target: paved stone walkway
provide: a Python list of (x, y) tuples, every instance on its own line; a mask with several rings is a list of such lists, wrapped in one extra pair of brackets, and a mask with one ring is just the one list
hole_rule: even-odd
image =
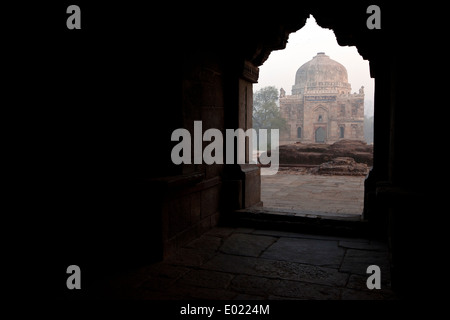
[(361, 215), (363, 210), (364, 188), (364, 176), (326, 176), (306, 174), (299, 175), (279, 173), (271, 176), (261, 176), (261, 198), (264, 207), (273, 208), (296, 209), (302, 211), (312, 211), (332, 213), (356, 214)]
[[(119, 298), (128, 298), (170, 300), (198, 299), (221, 300), (276, 300), (309, 299), (314, 300), (395, 299), (389, 285), (388, 251), (384, 243), (364, 239), (344, 238), (277, 231), (222, 227), (213, 229), (184, 247), (176, 254), (164, 261), (138, 269), (113, 281), (112, 285)], [(378, 265), (381, 269), (381, 290), (369, 290), (366, 285), (368, 265)]]

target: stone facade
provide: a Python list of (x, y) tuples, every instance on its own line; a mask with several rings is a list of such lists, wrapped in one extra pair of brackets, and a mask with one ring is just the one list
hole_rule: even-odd
[(287, 122), (287, 129), (280, 131), (280, 143), (285, 144), (298, 142), (309, 143), (333, 143), (341, 139), (364, 140), (364, 90), (362, 86), (358, 93), (351, 94), (351, 86), (348, 82), (347, 70), (344, 66), (320, 52), (310, 61), (301, 66), (296, 73), (295, 83), (292, 88), (292, 95), (286, 95), (284, 89), (280, 89), (280, 112)]

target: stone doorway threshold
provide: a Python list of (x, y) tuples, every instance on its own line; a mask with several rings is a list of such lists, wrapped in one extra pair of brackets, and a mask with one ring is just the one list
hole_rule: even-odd
[(305, 232), (319, 234), (335, 235), (356, 236), (356, 237), (367, 236), (369, 232), (368, 223), (363, 219), (361, 215), (345, 213), (332, 213), (316, 211), (310, 211), (295, 209), (256, 206), (234, 211), (229, 214), (226, 224), (234, 226), (286, 230), (284, 231)]
[(278, 215), (282, 217), (284, 216), (295, 217), (299, 217), (317, 219), (326, 219), (346, 221), (362, 221), (362, 214), (344, 213), (326, 212), (318, 211), (314, 211), (299, 209), (295, 209), (272, 207), (265, 207), (257, 206), (246, 209), (236, 211), (239, 212), (245, 212), (262, 213)]

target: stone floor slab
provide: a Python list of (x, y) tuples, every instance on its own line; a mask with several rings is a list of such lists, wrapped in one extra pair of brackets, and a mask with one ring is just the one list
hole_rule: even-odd
[(282, 297), (293, 298), (300, 300), (339, 300), (341, 295), (341, 289), (334, 287), (320, 285), (307, 283), (292, 281), (284, 281), (278, 280), (272, 283), (272, 291), (273, 295)]
[[(115, 279), (111, 285), (117, 298), (164, 300), (180, 300), (193, 299), (210, 300), (257, 299), (296, 300), (302, 299), (325, 300), (380, 300), (393, 300), (395, 296), (390, 288), (390, 280), (388, 254), (384, 249), (383, 244), (364, 239), (358, 239), (268, 230), (257, 230), (245, 228), (216, 228), (188, 244), (172, 256), (164, 261), (136, 269)], [(369, 290), (366, 285), (367, 276), (366, 269), (371, 264), (380, 265), (382, 290)]]
[(250, 234), (243, 234), (235, 233), (225, 240), (223, 244), (220, 249), (221, 252), (229, 254), (243, 255), (246, 256), (258, 257), (263, 251), (277, 240), (277, 238), (269, 236), (258, 235)]
[(280, 238), (277, 242), (270, 247), (262, 254), (262, 258), (278, 260), (284, 260), (316, 265), (321, 266), (335, 267), (335, 268), (339, 267), (345, 252), (343, 248), (338, 247), (338, 241), (317, 240), (307, 239), (284, 238)]
[(381, 251), (386, 252), (388, 249), (386, 244), (375, 242), (371, 242), (367, 241), (367, 242), (346, 241), (345, 241), (339, 241), (339, 246), (344, 248), (355, 249), (367, 250), (376, 251)]
[(272, 292), (271, 284), (272, 286), (271, 280), (267, 278), (247, 275), (237, 275), (232, 281), (230, 288), (231, 289), (240, 293), (251, 295), (268, 296)]
[(231, 273), (236, 274), (254, 274), (255, 267), (258, 261), (258, 259), (251, 257), (230, 255), (219, 253), (210, 260), (203, 265), (202, 266), (203, 269), (212, 270)]
[(249, 275), (268, 278), (292, 280), (320, 284), (325, 284), (339, 286), (344, 286), (348, 280), (348, 274), (344, 273), (340, 273), (337, 269), (298, 263), (296, 262), (261, 259), (251, 257), (235, 256), (231, 255), (219, 254), (201, 267), (204, 269), (218, 271), (234, 274)]
[(197, 250), (209, 252), (214, 252), (218, 250), (222, 243), (222, 238), (214, 236), (204, 235), (199, 238), (195, 240), (190, 242), (186, 247), (187, 248), (197, 249)]
[(336, 300), (340, 298), (341, 289), (333, 287), (294, 281), (290, 281), (264, 278), (252, 276), (237, 276), (233, 281), (231, 288), (232, 289), (245, 294), (255, 295), (256, 294), (263, 295), (267, 297), (271, 297), (275, 296), (279, 298), (292, 298), (300, 300)]
[(346, 286), (347, 288), (356, 290), (360, 291), (364, 291), (373, 293), (376, 292), (381, 294), (385, 297), (390, 299), (393, 298), (393, 294), (391, 290), (390, 291), (390, 286), (389, 277), (383, 277), (383, 273), (381, 279), (380, 289), (369, 289), (367, 286), (367, 280), (369, 276), (368, 274), (364, 275), (365, 276), (360, 275), (352, 274), (349, 278), (348, 282)]
[(372, 251), (364, 250), (348, 249), (345, 255), (341, 266), (339, 270), (343, 272), (368, 276), (367, 271), (368, 266), (372, 265), (376, 265), (380, 267), (381, 275), (381, 279), (387, 279), (390, 273), (389, 266), (388, 253), (386, 252)]
[(185, 275), (176, 283), (183, 285), (191, 285), (196, 287), (213, 288), (219, 288), (223, 289), (227, 288), (231, 281), (234, 277), (234, 275), (227, 273), (213, 271), (207, 270), (193, 270)]
[(256, 265), (255, 272), (256, 275), (281, 279), (292, 280), (318, 284), (321, 284), (337, 286), (344, 286), (348, 280), (348, 275), (344, 273), (340, 273), (337, 269), (299, 263), (287, 261), (269, 260), (261, 259), (260, 262)]

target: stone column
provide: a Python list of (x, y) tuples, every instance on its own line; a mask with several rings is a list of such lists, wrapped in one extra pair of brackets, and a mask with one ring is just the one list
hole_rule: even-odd
[[(262, 205), (260, 199), (261, 189), (260, 168), (255, 164), (248, 164), (251, 157), (252, 150), (249, 150), (248, 144), (246, 144), (245, 153), (246, 164), (237, 164), (236, 151), (234, 164), (229, 164), (225, 166), (224, 177), (224, 190), (227, 201), (223, 204), (227, 210), (235, 210), (245, 208), (256, 205)], [(240, 128), (245, 131), (252, 128), (253, 92), (252, 84), (257, 82), (259, 72), (258, 68), (248, 61), (244, 61), (234, 77), (229, 77), (228, 90), (229, 97), (233, 97), (227, 106), (226, 115), (226, 129), (235, 129)]]

